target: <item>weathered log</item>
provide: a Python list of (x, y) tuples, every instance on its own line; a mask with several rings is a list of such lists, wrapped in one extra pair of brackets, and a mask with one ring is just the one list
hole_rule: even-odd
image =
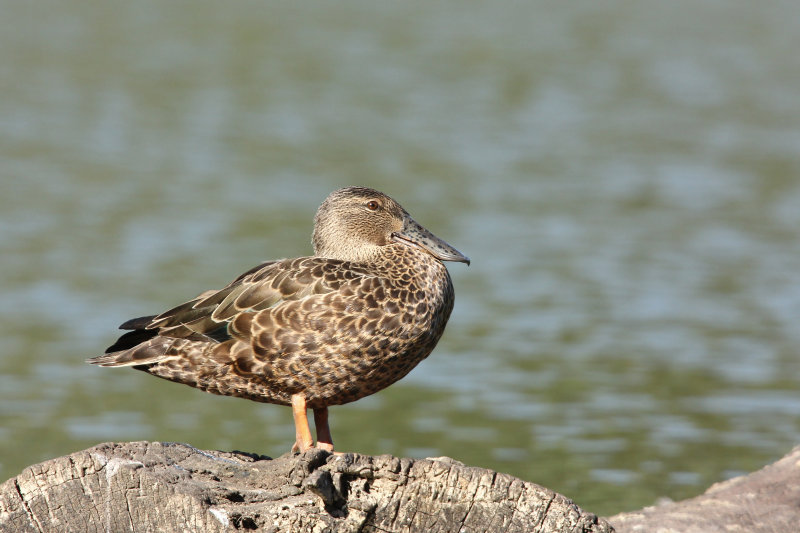
[(316, 448), (297, 456), (286, 455), (276, 459), (237, 452), (205, 452), (183, 444), (138, 442), (117, 444), (108, 443), (26, 468), (20, 475), (0, 485), (0, 531), (28, 532), (185, 531), (217, 532), (239, 530), (302, 532), (383, 532), (406, 531), (447, 532), (612, 532), (607, 522), (579, 509), (572, 501), (541, 486), (488, 470), (467, 466), (448, 458), (417, 460), (353, 454), (332, 455)]
[(712, 485), (704, 494), (691, 499), (649, 507), (639, 511), (622, 513), (608, 519), (618, 533), (646, 532), (651, 533), (709, 533), (713, 532), (790, 533), (800, 531), (800, 447), (795, 447), (790, 453), (778, 461), (748, 475), (738, 477)]
[(682, 533), (727, 531), (768, 532), (797, 532), (800, 521), (800, 446), (777, 462), (754, 473), (717, 484), (695, 498), (616, 515), (607, 522), (579, 509), (568, 499), (539, 486), (503, 474), (463, 465), (449, 458), (417, 460), (347, 454), (334, 456), (320, 450), (275, 459), (236, 452), (204, 452), (183, 444), (137, 442), (118, 444), (105, 444), (26, 468), (20, 475), (0, 485), (0, 531), (26, 532), (57, 531), (230, 531), (234, 530), (339, 532), (448, 531), (612, 532), (609, 521), (619, 533), (637, 532)]

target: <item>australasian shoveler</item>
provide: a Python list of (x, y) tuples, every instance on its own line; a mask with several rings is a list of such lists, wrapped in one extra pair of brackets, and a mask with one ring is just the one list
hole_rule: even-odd
[(370, 188), (349, 187), (332, 192), (317, 210), (313, 234), (314, 256), (264, 262), (244, 273), (224, 288), (204, 292), (192, 300), (160, 314), (132, 319), (119, 326), (126, 331), (104, 354), (86, 361), (101, 366), (129, 366), (156, 376), (221, 395), (236, 396), (256, 401), (292, 406), (297, 433), (293, 451), (304, 451), (314, 445), (307, 418), (307, 408), (313, 409), (319, 448), (334, 450), (328, 423), (328, 406), (351, 402), (376, 392), (402, 378), (433, 350), (444, 330), (453, 307), (455, 290), (443, 261), (469, 262), (468, 258), (413, 220), (393, 198)]

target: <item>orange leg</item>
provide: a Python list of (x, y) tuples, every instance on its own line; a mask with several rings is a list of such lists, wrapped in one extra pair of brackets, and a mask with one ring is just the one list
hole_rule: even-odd
[(329, 426), (328, 423), (328, 411), (327, 407), (313, 409), (317, 438), (317, 447), (321, 449), (333, 452), (333, 444)]
[(292, 448), (292, 452), (304, 452), (313, 446), (313, 441), (308, 423), (306, 401), (305, 397), (299, 394), (294, 394), (291, 398), (293, 414), (296, 432), (296, 441)]

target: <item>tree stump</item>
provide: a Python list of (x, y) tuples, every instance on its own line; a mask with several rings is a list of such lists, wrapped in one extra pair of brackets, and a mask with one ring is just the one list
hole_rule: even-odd
[(607, 522), (578, 508), (571, 500), (538, 485), (485, 469), (470, 467), (448, 458), (417, 460), (354, 454), (333, 455), (314, 448), (301, 455), (286, 455), (275, 459), (244, 453), (202, 451), (184, 444), (137, 442), (129, 443), (108, 443), (28, 467), (18, 476), (0, 485), (0, 530), (19, 532), (57, 532), (192, 531), (213, 532), (252, 530), (267, 532), (484, 532), (613, 532)]

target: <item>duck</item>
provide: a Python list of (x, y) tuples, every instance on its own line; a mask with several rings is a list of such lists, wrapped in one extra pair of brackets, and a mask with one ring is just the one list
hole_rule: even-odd
[[(416, 222), (402, 206), (390, 196), (368, 187), (346, 187), (332, 192), (317, 209), (312, 236), (313, 256), (266, 261), (248, 270), (221, 289), (205, 291), (190, 300), (161, 313), (127, 320), (119, 328), (126, 331), (102, 355), (85, 360), (100, 367), (129, 367), (211, 393), (292, 407), (296, 437), (291, 452), (304, 452), (313, 447), (333, 452), (334, 448), (328, 421), (328, 407), (349, 403), (382, 390), (402, 378), (433, 351), (444, 331), (454, 305), (454, 286), (444, 262), (471, 263), (469, 258)], [(308, 408), (313, 411), (317, 442), (313, 441), (307, 416)]]

